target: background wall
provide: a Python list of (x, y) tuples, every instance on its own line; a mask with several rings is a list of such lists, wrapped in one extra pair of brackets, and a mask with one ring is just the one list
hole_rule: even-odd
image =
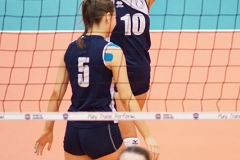
[[(210, 30), (221, 29), (240, 29), (240, 12), (239, 7), (240, 5), (238, 0), (156, 0), (150, 11), (151, 21), (151, 30), (175, 30), (184, 29), (188, 30), (193, 29), (206, 29)], [(0, 30), (69, 30), (82, 29), (82, 24), (80, 22), (80, 16), (79, 7), (82, 0), (6, 0), (0, 0)]]

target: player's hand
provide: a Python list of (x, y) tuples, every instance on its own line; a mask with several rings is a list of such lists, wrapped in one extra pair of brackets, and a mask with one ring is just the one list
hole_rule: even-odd
[(41, 134), (39, 138), (37, 138), (34, 146), (34, 150), (37, 155), (42, 155), (43, 151), (44, 148), (47, 143), (48, 143), (48, 145), (47, 149), (50, 150), (51, 148), (51, 147), (53, 140), (53, 133), (52, 131), (44, 130), (42, 134)]
[(152, 136), (147, 136), (149, 137), (145, 137), (145, 142), (147, 146), (149, 152), (152, 160), (158, 160), (160, 152), (159, 146), (157, 142)]

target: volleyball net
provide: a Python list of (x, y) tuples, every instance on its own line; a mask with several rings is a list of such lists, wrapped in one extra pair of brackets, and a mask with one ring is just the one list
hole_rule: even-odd
[[(171, 5), (172, 1), (167, 1), (161, 2), (161, 13), (150, 14), (154, 26), (158, 25), (159, 30), (151, 30), (151, 37), (152, 45), (150, 49), (151, 63), (151, 86), (145, 106), (142, 113), (117, 112), (109, 113), (96, 112), (92, 113), (68, 113), (66, 111), (70, 104), (71, 91), (69, 86), (60, 108), (60, 111), (56, 113), (46, 113), (49, 100), (55, 81), (56, 74), (58, 69), (60, 60), (64, 53), (69, 43), (80, 35), (82, 32), (75, 29), (79, 21), (78, 7), (81, 1), (76, 0), (71, 4), (60, 0), (56, 0), (51, 2), (45, 1), (20, 1), (16, 2), (6, 1), (1, 1), (0, 26), (0, 103), (0, 120), (30, 120), (34, 119), (45, 120), (132, 120), (148, 119), (150, 120), (173, 119), (240, 119), (240, 45), (240, 21), (239, 0), (231, 1), (232, 6), (231, 10), (224, 8), (225, 0), (213, 1), (215, 7), (211, 10), (207, 8), (209, 2), (203, 0), (198, 2), (197, 13), (193, 13), (188, 6), (192, 2), (189, 0), (184, 0), (181, 6), (181, 11), (175, 13), (171, 12)], [(190, 24), (194, 29), (190, 30), (186, 24)], [(213, 27), (209, 30), (206, 26), (207, 23)], [(11, 7), (19, 9), (12, 12)], [(73, 7), (72, 11), (64, 9)], [(32, 3), (40, 3), (37, 5), (32, 5)], [(179, 29), (174, 29), (175, 25)], [(65, 26), (69, 30), (64, 30)], [(225, 30), (224, 27), (229, 29)]]

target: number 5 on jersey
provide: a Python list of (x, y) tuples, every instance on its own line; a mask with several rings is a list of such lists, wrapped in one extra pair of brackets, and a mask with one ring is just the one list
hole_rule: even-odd
[(85, 88), (89, 86), (89, 66), (86, 64), (83, 63), (89, 63), (89, 57), (79, 57), (78, 60), (78, 84), (80, 87), (84, 87)]

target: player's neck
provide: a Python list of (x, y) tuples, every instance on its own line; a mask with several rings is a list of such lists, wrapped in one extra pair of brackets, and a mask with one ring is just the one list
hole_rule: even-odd
[(101, 36), (105, 38), (107, 38), (109, 34), (105, 29), (107, 27), (104, 27), (100, 25), (95, 25), (90, 29), (87, 30), (89, 31), (85, 34), (90, 36), (91, 35), (97, 35)]

